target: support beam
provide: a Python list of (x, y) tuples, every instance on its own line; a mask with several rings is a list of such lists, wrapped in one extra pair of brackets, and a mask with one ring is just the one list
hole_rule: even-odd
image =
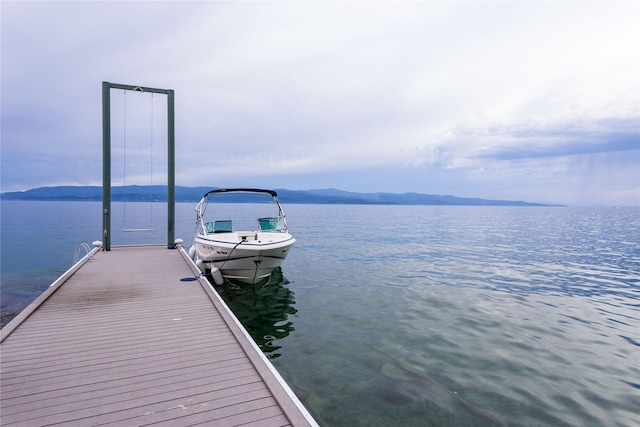
[(167, 172), (168, 176), (167, 187), (167, 216), (168, 220), (167, 231), (167, 242), (168, 248), (175, 249), (175, 125), (174, 102), (174, 90), (168, 90), (167, 95), (168, 136), (168, 168)]
[(103, 231), (102, 233), (103, 249), (109, 252), (111, 244), (111, 152), (111, 130), (110, 107), (110, 86), (108, 82), (102, 82), (102, 105), (103, 127), (103, 186), (102, 190), (103, 208), (102, 214), (103, 216)]

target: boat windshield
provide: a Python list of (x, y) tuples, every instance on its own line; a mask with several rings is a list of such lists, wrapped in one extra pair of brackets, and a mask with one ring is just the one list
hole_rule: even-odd
[(232, 220), (216, 220), (218, 221), (206, 222), (205, 226), (207, 233), (219, 233), (232, 232)]
[(267, 218), (258, 218), (259, 227), (260, 232), (261, 231), (286, 232), (286, 226), (282, 217), (269, 217)]

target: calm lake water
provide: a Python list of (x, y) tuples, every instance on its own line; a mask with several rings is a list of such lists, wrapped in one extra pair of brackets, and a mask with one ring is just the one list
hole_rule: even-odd
[[(640, 208), (483, 207), (286, 205), (287, 220), (297, 242), (279, 274), (262, 286), (233, 286), (218, 289), (278, 369), (322, 426), (640, 426)], [(2, 321), (23, 308), (71, 265), (77, 244), (100, 239), (101, 204), (89, 202), (1, 202)], [(165, 204), (127, 204), (125, 216), (123, 205), (114, 203), (113, 245), (133, 243), (166, 243)], [(195, 226), (194, 204), (176, 205), (176, 234), (190, 247)], [(124, 233), (121, 228), (147, 228), (153, 226), (154, 232)], [(225, 205), (230, 210), (243, 210), (244, 205)]]

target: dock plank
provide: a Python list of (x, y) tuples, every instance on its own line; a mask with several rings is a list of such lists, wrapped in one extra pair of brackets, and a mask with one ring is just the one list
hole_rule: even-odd
[(169, 425), (229, 425), (298, 426), (317, 425), (273, 369), (205, 279), (201, 277), (182, 249), (170, 250), (163, 247), (114, 247), (110, 252), (98, 252), (64, 280), (57, 282), (21, 315), (3, 329), (0, 347), (0, 425), (144, 425), (154, 423)]
[[(91, 401), (98, 398), (105, 402), (114, 401), (121, 398), (122, 383), (110, 382), (97, 383), (94, 388), (92, 384), (75, 387), (71, 390), (67, 388), (63, 389), (53, 390), (47, 395), (39, 394), (26, 395), (2, 408), (3, 415), (7, 415), (37, 408), (60, 406), (70, 402), (70, 394), (76, 394), (72, 402), (80, 402)], [(187, 383), (189, 387), (210, 386), (209, 390), (216, 390), (216, 387), (210, 385), (210, 379), (202, 379), (199, 373), (186, 376), (161, 377), (148, 379), (133, 378), (131, 383), (127, 384), (129, 391), (126, 398), (134, 398), (142, 395), (149, 396), (149, 390), (171, 389), (183, 387)], [(214, 378), (219, 382), (218, 388), (232, 388), (255, 382), (255, 377), (251, 375), (250, 367), (246, 366), (238, 370), (218, 375)]]

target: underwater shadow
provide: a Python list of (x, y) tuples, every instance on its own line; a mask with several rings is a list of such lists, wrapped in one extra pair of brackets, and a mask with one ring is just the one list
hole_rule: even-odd
[(298, 312), (294, 307), (295, 299), (295, 293), (286, 287), (290, 282), (282, 275), (281, 268), (277, 268), (266, 281), (255, 284), (249, 284), (225, 280), (224, 284), (215, 286), (216, 290), (250, 334), (256, 343), (269, 359), (273, 359), (282, 355), (276, 351), (281, 348), (275, 342), (288, 336), (294, 329), (293, 322), (289, 320), (289, 316)]

